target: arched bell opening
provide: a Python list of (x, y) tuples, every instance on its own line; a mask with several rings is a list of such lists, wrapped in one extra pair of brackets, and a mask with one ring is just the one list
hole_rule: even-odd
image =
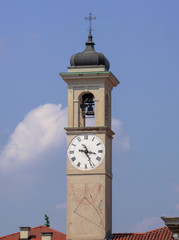
[(94, 126), (95, 114), (95, 108), (94, 95), (92, 93), (88, 92), (81, 95), (80, 104), (80, 115), (81, 113), (80, 119), (82, 120), (82, 124), (79, 124), (85, 127), (90, 126)]

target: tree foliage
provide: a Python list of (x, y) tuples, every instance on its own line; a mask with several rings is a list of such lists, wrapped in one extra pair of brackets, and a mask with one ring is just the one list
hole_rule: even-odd
[(45, 213), (44, 220), (46, 221), (44, 225), (47, 227), (50, 227), (50, 223), (49, 218)]

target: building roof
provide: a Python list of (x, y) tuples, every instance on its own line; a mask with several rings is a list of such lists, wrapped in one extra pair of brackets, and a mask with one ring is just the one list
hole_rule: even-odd
[[(30, 239), (35, 240), (41, 240), (41, 233), (44, 232), (53, 232), (53, 240), (64, 240), (66, 239), (66, 235), (60, 232), (50, 228), (43, 225), (36, 227), (30, 229)], [(20, 232), (19, 232), (12, 234), (1, 237), (0, 236), (0, 240), (19, 240), (20, 236)]]
[[(144, 233), (114, 233), (112, 237), (112, 240), (173, 240), (172, 236), (172, 232), (167, 228), (169, 227), (164, 227), (162, 228), (157, 229)], [(66, 235), (60, 232), (53, 229), (47, 227), (43, 225), (33, 228), (30, 229), (30, 238), (28, 239), (41, 240), (41, 233), (44, 232), (53, 232), (53, 240), (66, 240)], [(19, 240), (20, 235), (20, 231), (16, 233), (12, 234), (1, 237), (0, 236), (0, 240)]]
[(106, 70), (109, 70), (110, 64), (107, 58), (101, 53), (96, 52), (94, 48), (95, 43), (93, 42), (92, 38), (93, 38), (91, 34), (88, 36), (88, 40), (86, 43), (86, 48), (83, 52), (77, 53), (71, 56), (70, 63), (72, 67), (80, 67), (89, 66), (87, 67), (96, 66), (104, 66)]
[(172, 235), (173, 235), (171, 231), (167, 228), (169, 227), (165, 227), (157, 229), (144, 233), (114, 233), (113, 236), (112, 240), (173, 240)]

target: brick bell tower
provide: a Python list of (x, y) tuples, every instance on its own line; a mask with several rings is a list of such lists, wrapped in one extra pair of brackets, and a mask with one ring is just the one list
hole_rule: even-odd
[(67, 68), (69, 72), (60, 74), (62, 78), (68, 85), (68, 127), (65, 128), (67, 136), (67, 223), (66, 227), (67, 233), (67, 239), (76, 240), (101, 240), (105, 238), (107, 234), (112, 231), (112, 141), (114, 133), (111, 129), (111, 95), (113, 87), (116, 87), (119, 83), (115, 76), (109, 71), (109, 62), (103, 54), (95, 51), (94, 46), (93, 38), (91, 34), (91, 24), (92, 16), (91, 13), (89, 17), (90, 23), (90, 28), (86, 48), (83, 52), (72, 55), (70, 62), (71, 66)]

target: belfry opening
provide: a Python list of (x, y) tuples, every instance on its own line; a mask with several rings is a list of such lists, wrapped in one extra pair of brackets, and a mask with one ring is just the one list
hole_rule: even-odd
[(80, 112), (83, 122), (83, 126), (85, 127), (86, 126), (94, 126), (95, 122), (94, 124), (95, 114), (95, 108), (94, 95), (92, 93), (88, 92), (86, 93), (85, 93), (81, 96), (80, 107), (81, 111)]

